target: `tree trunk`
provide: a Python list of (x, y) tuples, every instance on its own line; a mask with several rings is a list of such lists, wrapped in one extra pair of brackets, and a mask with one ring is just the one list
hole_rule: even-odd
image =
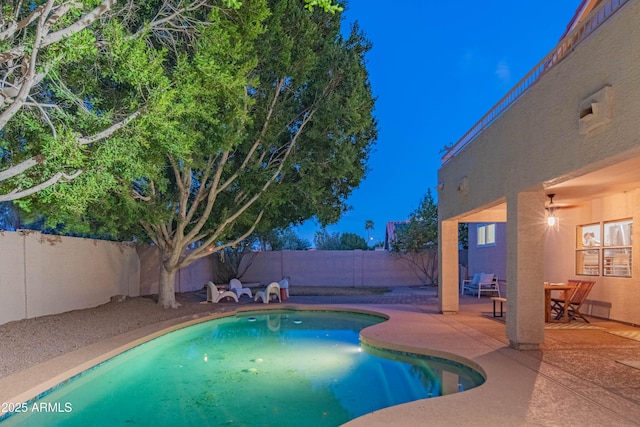
[(172, 268), (168, 269), (163, 262), (161, 266), (158, 299), (158, 304), (166, 308), (177, 308), (180, 304), (177, 303), (175, 297), (175, 281), (176, 269)]

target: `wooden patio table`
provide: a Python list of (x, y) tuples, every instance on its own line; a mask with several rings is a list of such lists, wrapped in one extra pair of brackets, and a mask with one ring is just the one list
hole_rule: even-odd
[(545, 322), (556, 322), (556, 320), (551, 318), (551, 291), (560, 290), (564, 292), (564, 298), (565, 302), (563, 312), (563, 318), (558, 321), (568, 323), (570, 320), (568, 313), (568, 309), (569, 305), (567, 302), (569, 301), (570, 291), (574, 290), (577, 286), (576, 285), (558, 284), (544, 284), (545, 296)]

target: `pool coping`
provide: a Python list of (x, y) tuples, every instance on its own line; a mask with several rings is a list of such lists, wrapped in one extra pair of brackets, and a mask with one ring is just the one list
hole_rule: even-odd
[(427, 422), (432, 426), (458, 424), (480, 426), (501, 423), (511, 425), (556, 425), (560, 419), (575, 425), (640, 425), (640, 405), (619, 398), (601, 387), (596, 386), (544, 362), (526, 352), (513, 350), (503, 343), (457, 320), (456, 316), (406, 311), (378, 305), (285, 304), (257, 306), (241, 306), (230, 312), (190, 315), (146, 326), (96, 343), (0, 379), (0, 402), (26, 402), (64, 381), (129, 349), (172, 331), (191, 325), (248, 311), (277, 310), (351, 311), (387, 317), (387, 321), (365, 328), (361, 333), (362, 341), (375, 347), (447, 358), (472, 367), (482, 373), (487, 381), (476, 389), (432, 399), (419, 400), (379, 410), (350, 421), (345, 426), (387, 426), (391, 424), (407, 426), (422, 426)]

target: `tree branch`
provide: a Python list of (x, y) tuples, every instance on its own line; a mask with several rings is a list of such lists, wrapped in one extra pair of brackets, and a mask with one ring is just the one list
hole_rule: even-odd
[(186, 224), (190, 223), (201, 202), (205, 199), (207, 192), (207, 183), (209, 179), (211, 171), (215, 162), (213, 158), (209, 157), (205, 171), (200, 178), (201, 184), (195, 197), (189, 209), (185, 218)]
[[(81, 31), (90, 25), (104, 14), (111, 9), (111, 7), (115, 4), (116, 0), (103, 0), (101, 4), (72, 24), (61, 30), (48, 34), (44, 39), (41, 47), (45, 47), (61, 41), (61, 40)], [(81, 6), (81, 3), (75, 3), (78, 4)]]
[(0, 116), (0, 129), (3, 129), (7, 123), (22, 107), (36, 80), (36, 75), (35, 73), (37, 56), (40, 48), (44, 30), (46, 17), (50, 11), (53, 5), (53, 0), (49, 0), (44, 6), (43, 12), (39, 17), (35, 37), (29, 57), (22, 62), (27, 71), (23, 73), (22, 81), (17, 94), (10, 105)]
[(215, 239), (212, 237), (209, 239), (201, 246), (183, 258), (182, 263), (183, 265), (187, 265), (193, 261), (205, 257), (222, 250), (227, 247), (235, 246), (252, 234), (260, 221), (265, 211), (260, 211), (253, 224), (246, 233), (231, 242), (224, 244), (215, 246), (214, 248), (209, 249), (210, 245), (214, 243)]
[(8, 179), (16, 176), (35, 166), (44, 162), (44, 156), (34, 156), (24, 161), (3, 171), (0, 171), (0, 182), (4, 181)]
[[(41, 5), (36, 8), (26, 17), (19, 22), (15, 21), (9, 24), (5, 30), (0, 33), (0, 42), (11, 38), (18, 32), (25, 28), (34, 21), (39, 18), (45, 5)], [(20, 7), (16, 8), (16, 13), (20, 13), (19, 12)]]
[[(195, 236), (198, 235), (206, 223), (215, 203), (217, 196), (222, 190), (218, 188), (224, 168), (229, 157), (229, 152), (225, 151), (222, 155), (222, 157), (218, 165), (213, 179), (210, 185), (207, 197), (207, 203), (203, 212), (199, 219), (188, 234), (186, 236), (186, 242), (192, 242)], [(192, 208), (187, 218), (192, 218), (194, 214), (195, 210)]]
[(220, 189), (222, 191), (235, 181), (239, 175), (240, 172), (244, 170), (255, 152), (262, 142), (270, 124), (270, 120), (273, 114), (278, 99), (286, 80), (282, 77), (278, 82), (273, 98), (266, 115), (264, 124), (258, 137), (248, 152), (239, 168), (227, 179)]
[(138, 110), (127, 117), (123, 120), (98, 133), (88, 137), (82, 137), (77, 139), (77, 143), (80, 145), (85, 145), (93, 143), (101, 140), (111, 136), (117, 131), (125, 126), (141, 114), (142, 114), (143, 110)]
[(44, 189), (53, 185), (58, 182), (64, 182), (71, 181), (82, 173), (82, 170), (79, 170), (70, 175), (60, 172), (56, 173), (55, 175), (46, 181), (40, 184), (25, 190), (19, 191), (18, 187), (9, 193), (0, 196), (0, 202), (9, 201), (19, 199), (28, 196)]

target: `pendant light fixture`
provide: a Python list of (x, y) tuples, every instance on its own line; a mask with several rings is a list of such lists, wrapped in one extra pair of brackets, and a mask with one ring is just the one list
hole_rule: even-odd
[(547, 208), (547, 223), (549, 227), (557, 227), (559, 222), (558, 218), (555, 214), (556, 207), (553, 203), (553, 198), (556, 194), (549, 194), (546, 196), (548, 196), (550, 200), (549, 204)]

